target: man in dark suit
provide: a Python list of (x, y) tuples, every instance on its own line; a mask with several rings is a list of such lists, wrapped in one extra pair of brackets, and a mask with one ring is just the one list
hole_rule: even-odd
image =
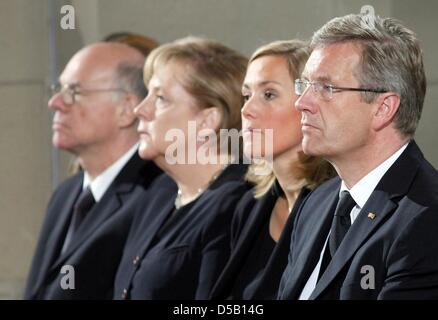
[(340, 177), (332, 179), (311, 193), (297, 214), (292, 235), (288, 264), (283, 274), (278, 295), (278, 299), (425, 299), (438, 298), (438, 173), (425, 159), (413, 138), (421, 114), (426, 88), (426, 83), (421, 50), (414, 33), (395, 20), (376, 17), (365, 19), (358, 15), (348, 15), (329, 22), (314, 34), (312, 41), (313, 52), (307, 63), (301, 80), (296, 81), (296, 93), (300, 96), (295, 105), (302, 113), (303, 151), (308, 154), (322, 156), (332, 163)]
[(81, 50), (70, 60), (60, 77), (60, 86), (49, 102), (49, 108), (55, 111), (53, 122), (53, 143), (55, 147), (68, 151), (77, 157), (83, 170), (60, 185), (51, 197), (30, 272), (25, 293), (25, 299), (112, 299), (114, 279), (134, 211), (140, 206), (146, 206), (144, 194), (149, 185), (161, 171), (152, 163), (141, 160), (137, 153), (138, 146), (137, 123), (133, 110), (146, 94), (142, 78), (143, 56), (140, 52), (123, 44), (113, 43), (96, 43)]

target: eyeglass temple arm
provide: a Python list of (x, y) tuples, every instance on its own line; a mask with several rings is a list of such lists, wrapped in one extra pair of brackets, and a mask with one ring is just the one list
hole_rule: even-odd
[(387, 92), (386, 90), (376, 89), (365, 89), (359, 88), (341, 87), (332, 87), (333, 90), (342, 90), (355, 91), (366, 92), (383, 93)]

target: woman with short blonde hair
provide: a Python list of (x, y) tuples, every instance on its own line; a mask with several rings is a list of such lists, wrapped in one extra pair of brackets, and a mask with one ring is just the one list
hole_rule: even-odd
[[(229, 257), (230, 225), (236, 204), (250, 187), (244, 180), (247, 166), (240, 164), (224, 164), (218, 161), (205, 164), (188, 159), (188, 153), (199, 150), (206, 142), (197, 136), (205, 128), (217, 133), (222, 129), (241, 129), (240, 112), (243, 100), (240, 91), (248, 60), (235, 51), (215, 41), (190, 37), (169, 43), (155, 49), (147, 58), (144, 69), (144, 80), (150, 93), (135, 110), (139, 122), (138, 131), (140, 135), (139, 155), (144, 159), (153, 160), (165, 173), (149, 188), (150, 204), (135, 216), (123, 257), (116, 275), (114, 297), (118, 299), (207, 299), (221, 271)], [(183, 163), (170, 161), (168, 151), (177, 142), (178, 150), (182, 154)], [(169, 141), (166, 137), (168, 133), (176, 130), (182, 133), (182, 141)], [(195, 132), (191, 132), (189, 123), (194, 124)], [(228, 150), (223, 150), (225, 158), (229, 157)], [(216, 157), (221, 158), (222, 154), (218, 153)]]

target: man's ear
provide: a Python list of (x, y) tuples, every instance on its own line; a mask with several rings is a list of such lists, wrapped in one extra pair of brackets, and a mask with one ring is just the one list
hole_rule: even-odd
[(216, 132), (220, 129), (222, 119), (222, 115), (219, 108), (217, 107), (209, 107), (211, 108), (202, 109), (198, 114), (196, 118), (197, 126), (198, 131), (205, 129), (210, 129)]
[(123, 95), (118, 103), (117, 110), (118, 123), (120, 128), (124, 128), (132, 126), (137, 120), (134, 111), (137, 105), (141, 102), (135, 94), (131, 93), (128, 93)]
[(374, 114), (373, 119), (373, 129), (378, 131), (386, 127), (392, 123), (395, 116), (398, 110), (400, 103), (400, 96), (393, 92), (386, 92), (388, 93), (383, 93), (379, 95), (374, 103), (377, 107)]

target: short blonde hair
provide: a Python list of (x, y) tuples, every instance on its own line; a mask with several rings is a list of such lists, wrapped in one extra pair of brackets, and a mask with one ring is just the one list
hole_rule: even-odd
[[(259, 58), (267, 56), (281, 56), (286, 58), (288, 69), (292, 80), (297, 79), (301, 74), (310, 55), (311, 51), (307, 43), (299, 40), (284, 40), (270, 43), (257, 49), (251, 57), (249, 63)], [(301, 152), (296, 163), (290, 163), (290, 170), (296, 172), (297, 185), (289, 187), (298, 190), (305, 186), (311, 189), (313, 189), (324, 181), (334, 176), (336, 172), (330, 164), (321, 158), (306, 155)], [(271, 189), (276, 179), (271, 167), (266, 161), (260, 161), (250, 165), (246, 177), (246, 179), (254, 184), (254, 193), (256, 198), (262, 197)], [(268, 172), (268, 174), (261, 175), (256, 172)]]
[(155, 69), (171, 61), (175, 61), (185, 63), (189, 66), (190, 70), (184, 77), (181, 83), (187, 91), (193, 95), (198, 102), (201, 108), (218, 107), (221, 113), (222, 117), (220, 128), (225, 129), (241, 129), (241, 109), (243, 105), (243, 98), (241, 94), (241, 86), (244, 78), (248, 60), (244, 56), (237, 52), (218, 42), (196, 37), (187, 37), (160, 46), (152, 51), (146, 60), (144, 70), (144, 79), (146, 86), (153, 75)]

